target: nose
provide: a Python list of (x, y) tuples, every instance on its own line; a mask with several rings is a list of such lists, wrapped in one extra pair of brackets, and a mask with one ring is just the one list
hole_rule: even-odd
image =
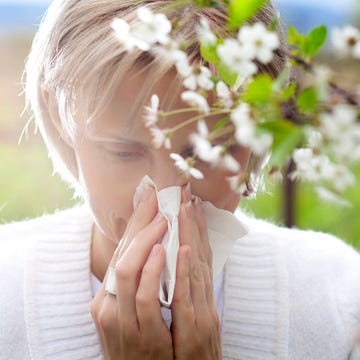
[(154, 163), (151, 176), (156, 185), (159, 190), (171, 186), (181, 186), (185, 185), (188, 181), (186, 177), (175, 165), (173, 160), (168, 155), (158, 159)]

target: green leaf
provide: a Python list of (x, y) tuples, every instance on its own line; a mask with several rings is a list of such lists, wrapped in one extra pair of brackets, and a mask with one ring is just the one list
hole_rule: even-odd
[(282, 99), (285, 101), (289, 100), (295, 93), (297, 88), (297, 84), (296, 82), (292, 82), (283, 90), (282, 95)]
[(243, 97), (244, 101), (251, 103), (260, 103), (267, 102), (271, 99), (273, 80), (269, 74), (261, 74), (257, 76), (251, 81), (244, 92)]
[(302, 52), (304, 47), (305, 41), (305, 36), (299, 33), (295, 27), (291, 26), (290, 26), (288, 30), (288, 41), (289, 45), (293, 45), (297, 47), (298, 47)]
[(303, 130), (295, 125), (285, 120), (278, 120), (264, 123), (258, 125), (259, 128), (271, 132), (274, 138), (271, 155), (269, 163), (271, 167), (272, 166), (282, 167), (287, 159), (290, 153), (300, 144), (303, 139), (304, 135)]
[(308, 87), (301, 91), (297, 99), (296, 103), (299, 110), (304, 113), (308, 113), (313, 111), (316, 110), (319, 101), (319, 97), (317, 91), (315, 87)]
[(315, 28), (309, 32), (306, 36), (299, 33), (295, 27), (289, 27), (288, 32), (288, 43), (296, 47), (295, 54), (306, 57), (312, 57), (316, 55), (326, 41), (327, 33), (327, 28), (323, 25), (320, 26)]
[(256, 14), (261, 7), (268, 1), (266, 0), (231, 0), (229, 6), (229, 27), (236, 28), (242, 25), (246, 21)]
[(311, 57), (317, 54), (325, 42), (327, 37), (327, 30), (326, 26), (322, 25), (318, 27), (317, 27), (310, 31), (310, 32), (306, 37), (304, 49), (304, 54), (307, 56)]
[(202, 43), (201, 44), (200, 48), (202, 57), (207, 61), (211, 63), (217, 63), (219, 60), (219, 58), (217, 54), (217, 48), (216, 44), (210, 45)]
[(215, 8), (219, 6), (218, 2), (216, 1), (214, 1), (210, 0), (209, 5), (210, 7), (214, 7)]
[(222, 128), (228, 123), (230, 122), (230, 118), (229, 117), (225, 117), (225, 118), (220, 119), (215, 125), (213, 129), (213, 131), (216, 131)]
[(225, 83), (231, 87), (235, 84), (238, 77), (238, 74), (232, 71), (231, 70), (227, 65), (222, 62), (218, 62), (216, 65), (217, 69), (219, 72), (221, 78)]

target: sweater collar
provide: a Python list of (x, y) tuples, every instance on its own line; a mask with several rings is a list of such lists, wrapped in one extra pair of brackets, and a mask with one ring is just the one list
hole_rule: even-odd
[[(25, 269), (25, 289), (24, 293), (25, 315), (29, 345), (32, 358), (39, 360), (64, 356), (69, 359), (102, 359), (102, 353), (95, 327), (90, 312), (90, 304), (92, 300), (92, 294), (90, 278), (90, 254), (92, 221), (89, 211), (86, 207), (78, 207), (44, 218), (43, 230), (39, 235), (37, 243), (28, 254)], [(288, 329), (288, 304), (287, 281), (283, 256), (276, 238), (270, 238), (271, 234), (259, 231), (255, 225), (246, 226), (248, 233), (237, 241), (226, 264), (224, 284), (225, 289), (222, 325), (223, 359), (245, 359), (250, 358), (282, 360), (286, 358)], [(248, 223), (242, 218), (241, 223)]]

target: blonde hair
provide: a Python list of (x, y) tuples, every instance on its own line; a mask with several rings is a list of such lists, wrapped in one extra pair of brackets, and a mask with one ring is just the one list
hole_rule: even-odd
[[(33, 114), (36, 124), (46, 144), (56, 172), (67, 182), (76, 187), (77, 181), (58, 145), (59, 132), (55, 132), (50, 118), (48, 104), (44, 99), (44, 93), (48, 93), (55, 98), (61, 125), (69, 142), (73, 141), (76, 131), (76, 103), (81, 99), (84, 103), (88, 115), (89, 123), (106, 103), (116, 86), (134, 66), (140, 65), (144, 68), (151, 66), (151, 75), (148, 82), (144, 87), (145, 93), (161, 75), (167, 72), (173, 66), (164, 57), (140, 51), (124, 52), (110, 25), (115, 17), (119, 17), (130, 23), (136, 21), (134, 9), (145, 5), (155, 12), (163, 12), (173, 21), (179, 19), (177, 36), (179, 40), (192, 40), (196, 38), (196, 28), (202, 16), (207, 19), (212, 30), (219, 36), (223, 37), (227, 35), (226, 28), (227, 16), (221, 5), (196, 11), (191, 3), (184, 0), (184, 6), (179, 6), (177, 1), (163, 0), (54, 0), (46, 13), (33, 42), (26, 66), (26, 96), (29, 107)], [(279, 50), (270, 64), (260, 66), (260, 71), (277, 76), (283, 68), (285, 60), (283, 52)], [(251, 22), (260, 21), (269, 26), (277, 17), (271, 3), (267, 3)], [(186, 50), (192, 64), (203, 62), (200, 53), (199, 44), (194, 44)], [(140, 96), (134, 104), (134, 110), (140, 107), (143, 103)], [(281, 26), (278, 26), (278, 32), (284, 44)]]

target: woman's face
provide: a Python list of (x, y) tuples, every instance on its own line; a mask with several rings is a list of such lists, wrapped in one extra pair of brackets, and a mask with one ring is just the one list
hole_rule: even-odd
[[(188, 156), (191, 149), (188, 136), (196, 130), (196, 124), (186, 127), (175, 133), (171, 139), (172, 147), (169, 151), (165, 148), (155, 149), (152, 144), (152, 140), (149, 130), (144, 126), (144, 122), (142, 117), (143, 111), (134, 112), (133, 107), (137, 94), (142, 92), (142, 87), (145, 82), (145, 75), (138, 74), (121, 83), (110, 102), (95, 122), (95, 128), (90, 132), (84, 132), (74, 144), (81, 183), (93, 212), (98, 226), (107, 237), (116, 242), (120, 239), (133, 210), (133, 195), (141, 179), (146, 175), (150, 176), (154, 181), (159, 189), (175, 185), (184, 186), (188, 181), (178, 170), (169, 156), (170, 152), (178, 153), (184, 157)], [(218, 208), (234, 211), (239, 203), (240, 197), (236, 192), (232, 191), (226, 178), (234, 174), (222, 169), (212, 168), (209, 164), (200, 163), (196, 166), (206, 177), (202, 180), (190, 179), (192, 193), (214, 204)], [(161, 100), (172, 90), (167, 87), (173, 82), (170, 73), (156, 83), (150, 94), (157, 94)], [(240, 164), (242, 169), (246, 169), (250, 151), (238, 146), (233, 152)], [(179, 116), (166, 120), (163, 124), (164, 128), (172, 127), (182, 121), (184, 117)], [(180, 100), (174, 100), (172, 109), (180, 108), (186, 105)], [(174, 98), (179, 99), (179, 95)]]

